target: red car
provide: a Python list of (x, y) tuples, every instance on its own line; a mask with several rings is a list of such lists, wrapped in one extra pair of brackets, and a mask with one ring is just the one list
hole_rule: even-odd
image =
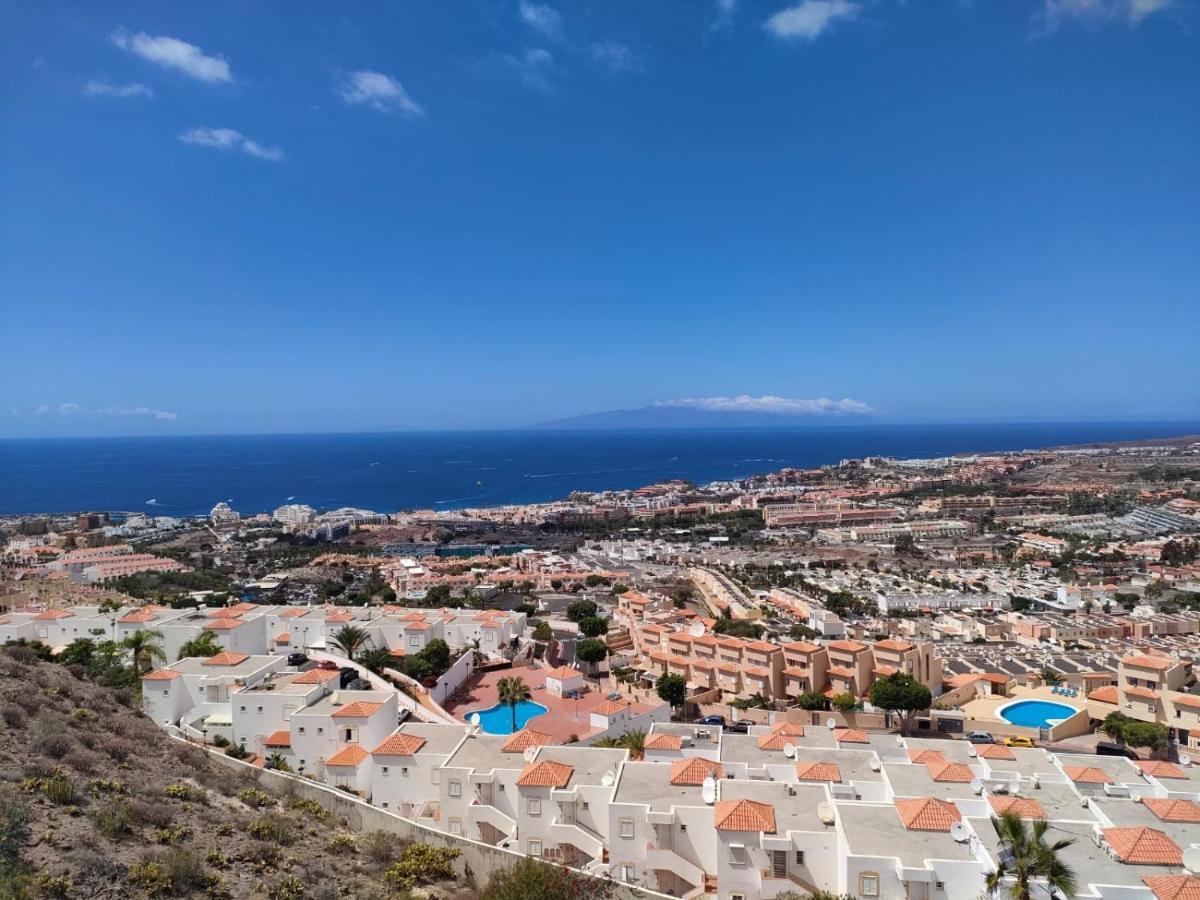
[(340, 668), (336, 662), (332, 660), (321, 660), (318, 664), (318, 668), (325, 670), (329, 670), (336, 671)]

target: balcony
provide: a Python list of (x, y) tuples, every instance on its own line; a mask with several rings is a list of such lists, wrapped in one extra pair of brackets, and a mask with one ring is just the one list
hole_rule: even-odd
[(550, 839), (559, 844), (571, 845), (585, 853), (593, 859), (602, 859), (604, 851), (604, 844), (600, 836), (581, 826), (576, 823), (567, 823), (555, 818), (551, 825), (550, 832)]
[(651, 843), (647, 843), (646, 867), (651, 870), (661, 870), (668, 871), (694, 886), (704, 886), (704, 872), (697, 866), (684, 858), (671, 849), (662, 849)]

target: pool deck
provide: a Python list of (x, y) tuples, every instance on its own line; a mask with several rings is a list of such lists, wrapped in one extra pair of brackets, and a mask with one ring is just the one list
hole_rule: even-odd
[(532, 701), (547, 707), (547, 713), (529, 719), (527, 727), (551, 736), (560, 742), (566, 742), (571, 735), (582, 736), (591, 729), (589, 710), (604, 701), (604, 694), (594, 689), (594, 683), (585, 680), (586, 691), (579, 700), (565, 699), (548, 694), (545, 689), (546, 667), (489, 670), (477, 678), (473, 677), (459, 694), (444, 704), (446, 711), (464, 723), (469, 712), (491, 708), (499, 701), (497, 684), (504, 677), (520, 677), (530, 688)]
[(1025, 687), (1018, 687), (1013, 690), (1011, 696), (997, 696), (981, 697), (964, 704), (962, 709), (970, 717), (976, 719), (989, 719), (997, 721), (1005, 721), (997, 714), (997, 710), (1006, 705), (1023, 701), (1044, 701), (1071, 707), (1076, 711), (1086, 709), (1086, 702), (1082, 694), (1074, 699), (1054, 694), (1050, 687), (1040, 686), (1035, 688)]

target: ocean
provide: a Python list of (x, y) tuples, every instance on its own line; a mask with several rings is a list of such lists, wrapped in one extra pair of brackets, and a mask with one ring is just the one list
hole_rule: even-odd
[(203, 515), (222, 499), (245, 514), (269, 511), (289, 501), (324, 509), (351, 506), (385, 512), (416, 508), (445, 509), (542, 501), (563, 497), (573, 490), (625, 489), (673, 477), (699, 482), (737, 478), (787, 467), (806, 467), (873, 455), (913, 458), (986, 451), (1014, 450), (1100, 441), (1147, 439), (1200, 432), (1200, 423), (1102, 423), (904, 426), (859, 425), (784, 429), (611, 431), (541, 431), (42, 439), (0, 440), (0, 514), (93, 510), (140, 511), (169, 516)]

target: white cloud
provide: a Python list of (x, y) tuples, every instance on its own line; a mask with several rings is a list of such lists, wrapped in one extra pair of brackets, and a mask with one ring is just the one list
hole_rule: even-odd
[(527, 0), (520, 0), (518, 9), (521, 20), (527, 25), (552, 40), (560, 39), (562, 35), (562, 16), (556, 9), (548, 5), (527, 2)]
[(206, 55), (199, 47), (170, 36), (154, 36), (143, 33), (131, 35), (122, 30), (113, 34), (112, 41), (115, 45), (158, 65), (178, 70), (198, 80), (206, 82), (230, 82), (234, 80), (229, 65), (222, 57)]
[(1130, 25), (1137, 25), (1149, 16), (1174, 9), (1177, 0), (1043, 0), (1042, 8), (1035, 17), (1040, 33), (1050, 33), (1067, 21), (1072, 20), (1096, 23), (1122, 21)]
[(537, 90), (548, 92), (554, 91), (554, 85), (551, 77), (554, 71), (554, 56), (548, 51), (541, 48), (533, 48), (527, 50), (519, 56), (508, 54), (501, 57), (502, 62), (513, 70), (524, 84)]
[(590, 47), (590, 56), (593, 63), (599, 67), (613, 74), (631, 73), (640, 71), (641, 66), (635, 54), (627, 45), (614, 41), (593, 42)]
[(364, 70), (347, 73), (343, 76), (338, 90), (341, 97), (348, 105), (365, 105), (380, 112), (400, 111), (408, 115), (417, 116), (425, 114), (423, 108), (413, 100), (399, 81), (383, 73)]
[(861, 6), (848, 0), (803, 0), (803, 2), (780, 11), (769, 18), (765, 23), (764, 27), (777, 38), (813, 41), (839, 21), (851, 20), (857, 17)]
[(114, 84), (104, 79), (90, 79), (82, 90), (86, 96), (99, 97), (127, 98), (132, 97), (153, 97), (153, 90), (148, 86), (140, 83)]
[(861, 414), (872, 412), (872, 408), (866, 403), (851, 399), (833, 400), (824, 398), (812, 399), (802, 399), (765, 395), (757, 397), (744, 394), (732, 397), (689, 398), (669, 401), (659, 401), (653, 405), (663, 407), (680, 407), (719, 412), (745, 412), (793, 415)]
[(174, 421), (180, 417), (176, 412), (155, 409), (145, 406), (128, 407), (124, 406), (111, 406), (96, 408), (87, 408), (72, 402), (65, 402), (54, 406), (43, 404), (35, 407), (33, 411), (37, 415), (56, 414), (69, 416), (80, 415), (105, 416), (127, 416), (149, 418), (159, 421)]
[(724, 28), (732, 25), (737, 11), (738, 4), (738, 0), (715, 0), (716, 15), (712, 26), (714, 30)]
[(279, 147), (263, 145), (246, 137), (234, 129), (194, 127), (180, 134), (179, 139), (185, 143), (222, 150), (238, 150), (254, 157), (270, 161), (283, 161), (284, 153)]

